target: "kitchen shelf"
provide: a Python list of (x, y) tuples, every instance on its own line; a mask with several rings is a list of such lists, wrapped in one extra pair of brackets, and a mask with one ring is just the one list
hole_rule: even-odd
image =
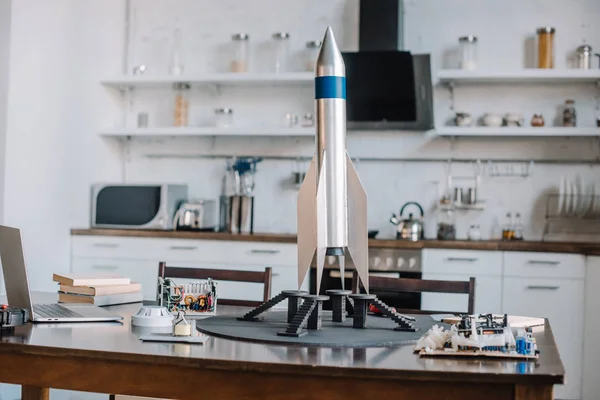
[(102, 80), (101, 83), (106, 86), (118, 88), (131, 87), (151, 87), (170, 86), (175, 83), (188, 83), (194, 86), (205, 85), (265, 85), (276, 84), (280, 85), (293, 84), (308, 84), (314, 81), (314, 72), (291, 72), (289, 73), (213, 73), (190, 75), (171, 76), (167, 75), (161, 76), (144, 75), (124, 76), (120, 76)]
[(517, 83), (557, 83), (584, 82), (593, 83), (600, 80), (600, 69), (592, 69), (588, 70), (578, 69), (537, 69), (531, 68), (509, 71), (463, 70), (459, 69), (445, 70), (438, 70), (438, 78), (441, 83), (508, 83), (512, 82)]
[(592, 127), (487, 127), (483, 126), (469, 127), (459, 127), (452, 126), (436, 128), (436, 132), (437, 136), (453, 137), (460, 136), (483, 137), (504, 137), (508, 136), (513, 137), (550, 137), (554, 136), (563, 137), (589, 137), (600, 136), (600, 128)]
[(483, 202), (478, 202), (474, 204), (458, 203), (454, 203), (447, 205), (440, 205), (438, 206), (440, 210), (473, 210), (482, 211), (486, 209), (487, 205), (487, 203)]
[(315, 127), (296, 127), (292, 128), (278, 127), (236, 127), (228, 128), (206, 127), (173, 127), (151, 128), (119, 128), (103, 130), (99, 132), (99, 136), (120, 138), (139, 137), (151, 138), (152, 137), (171, 137), (175, 136), (180, 137), (215, 136), (257, 136), (278, 137), (315, 136)]

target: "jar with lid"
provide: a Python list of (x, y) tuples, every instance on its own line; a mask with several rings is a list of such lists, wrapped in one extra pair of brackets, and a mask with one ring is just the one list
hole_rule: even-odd
[(545, 69), (550, 69), (554, 68), (554, 42), (555, 28), (551, 27), (542, 27), (537, 29), (538, 53), (538, 68)]
[(230, 70), (237, 73), (242, 72), (247, 72), (248, 70), (250, 52), (249, 43), (249, 35), (245, 33), (238, 33), (233, 35), (232, 34), (233, 48), (233, 55), (232, 59), (230, 63)]
[(217, 108), (214, 110), (215, 114), (215, 125), (220, 128), (225, 128), (233, 126), (233, 110), (230, 108)]
[(522, 222), (520, 213), (516, 213), (515, 219), (514, 228), (513, 240), (523, 240), (523, 230), (524, 230)]
[(316, 59), (321, 45), (321, 41), (310, 41), (306, 43), (305, 58), (305, 67), (306, 71), (315, 72)]
[(448, 197), (443, 197), (440, 201), (438, 209), (438, 213), (437, 220), (438, 218), (437, 240), (456, 240), (456, 228), (455, 230), (456, 218), (454, 208), (451, 199)]
[(460, 68), (466, 70), (473, 70), (476, 68), (477, 56), (477, 37), (470, 35), (459, 38), (460, 52)]
[(174, 118), (173, 125), (176, 127), (183, 127), (188, 126), (189, 100), (190, 88), (192, 87), (186, 83), (176, 83), (174, 86), (175, 95), (174, 104)]
[(512, 217), (512, 215), (510, 212), (506, 214), (505, 221), (502, 230), (502, 239), (505, 240), (512, 240), (514, 236), (514, 225)]
[(593, 56), (592, 51), (592, 47), (586, 44), (585, 44), (578, 47), (576, 51), (576, 67), (580, 69), (591, 69), (592, 58)]
[(577, 118), (576, 117), (575, 101), (571, 99), (565, 101), (565, 106), (563, 112), (563, 126), (568, 127), (575, 127)]
[(282, 72), (286, 72), (287, 66), (287, 62), (289, 50), (289, 40), (290, 36), (289, 33), (283, 32), (277, 32), (272, 35), (273, 41), (273, 59), (274, 63), (273, 65), (274, 71), (278, 73)]

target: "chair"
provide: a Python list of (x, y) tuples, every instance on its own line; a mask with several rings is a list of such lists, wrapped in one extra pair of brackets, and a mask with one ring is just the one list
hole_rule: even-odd
[[(424, 292), (439, 293), (468, 294), (468, 309), (465, 313), (474, 314), (475, 288), (475, 278), (471, 277), (468, 281), (453, 281), (429, 280), (402, 278), (396, 278), (369, 276), (369, 287), (370, 291), (402, 292), (415, 292), (420, 293)], [(442, 314), (446, 313), (455, 314), (457, 311), (420, 310), (407, 309), (396, 309), (400, 313), (425, 314)], [(359, 285), (358, 275), (356, 270), (353, 275), (352, 289), (353, 293), (358, 293), (361, 288)]]
[(218, 282), (223, 281), (264, 283), (263, 300), (259, 301), (251, 300), (241, 300), (218, 298), (218, 305), (226, 305), (252, 307), (256, 307), (269, 300), (271, 296), (271, 290), (272, 268), (267, 266), (264, 271), (254, 271), (232, 270), (189, 268), (167, 266), (165, 262), (159, 262), (158, 276), (162, 278), (203, 279), (211, 278)]

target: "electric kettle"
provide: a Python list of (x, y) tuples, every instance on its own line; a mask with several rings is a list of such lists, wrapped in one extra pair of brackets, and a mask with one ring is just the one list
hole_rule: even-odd
[[(398, 216), (392, 214), (390, 221), (392, 224), (397, 225), (397, 232), (396, 237), (397, 239), (414, 241), (422, 240), (424, 237), (423, 221), (424, 213), (423, 209), (417, 202), (408, 202), (403, 205)], [(409, 217), (402, 219), (405, 208), (411, 205), (418, 207), (420, 214), (420, 218), (413, 218), (413, 214), (409, 212)]]

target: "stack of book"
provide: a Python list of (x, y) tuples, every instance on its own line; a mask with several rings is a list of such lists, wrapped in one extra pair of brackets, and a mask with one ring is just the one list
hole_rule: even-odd
[(139, 302), (143, 300), (140, 283), (131, 282), (128, 278), (116, 275), (90, 275), (73, 274), (65, 275), (53, 274), (53, 281), (59, 282), (59, 303), (84, 303), (103, 306)]

